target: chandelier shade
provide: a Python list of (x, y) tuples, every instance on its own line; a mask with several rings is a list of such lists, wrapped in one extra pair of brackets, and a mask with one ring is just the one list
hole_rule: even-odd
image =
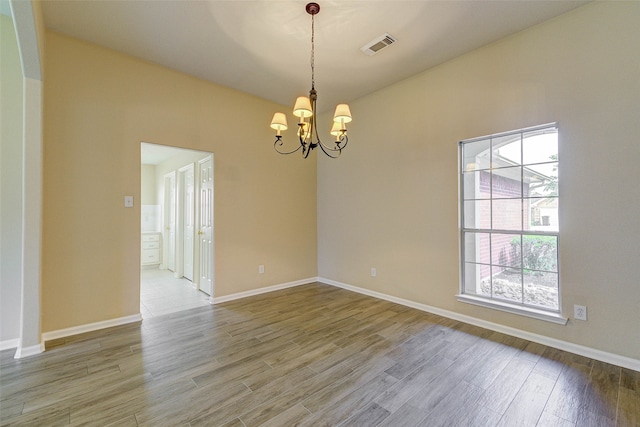
[(342, 132), (342, 125), (340, 122), (334, 121), (331, 128), (330, 133), (332, 135), (336, 137), (336, 141), (338, 141), (340, 136)]
[(313, 116), (313, 113), (311, 103), (308, 97), (301, 96), (297, 98), (293, 111), (293, 115), (300, 118), (305, 118)]
[(352, 121), (352, 118), (349, 106), (346, 104), (339, 104), (336, 108), (334, 115), (334, 122), (348, 123)]
[(270, 127), (276, 131), (276, 138), (274, 144), (275, 150), (281, 154), (291, 154), (301, 150), (303, 157), (307, 158), (312, 150), (318, 147), (328, 156), (332, 158), (338, 158), (348, 142), (346, 124), (352, 121), (352, 117), (349, 106), (345, 104), (338, 104), (335, 110), (330, 135), (336, 136), (333, 145), (327, 145), (321, 142), (317, 130), (316, 104), (317, 98), (317, 93), (315, 89), (315, 16), (320, 10), (320, 6), (316, 3), (308, 3), (304, 9), (312, 16), (311, 35), (311, 89), (308, 97), (304, 96), (297, 97), (293, 110), (293, 115), (298, 118), (298, 145), (290, 150), (283, 149), (284, 143), (281, 132), (288, 129), (286, 114), (279, 112), (274, 114)]
[(276, 130), (277, 131), (277, 135), (280, 135), (280, 132), (288, 129), (287, 120), (286, 115), (283, 113), (275, 113), (270, 126), (271, 128)]

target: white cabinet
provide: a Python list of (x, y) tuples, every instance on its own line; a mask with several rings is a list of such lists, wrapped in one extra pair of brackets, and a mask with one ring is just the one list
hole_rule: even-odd
[(145, 233), (141, 235), (141, 265), (149, 265), (160, 264), (160, 257), (161, 253), (160, 248), (160, 233)]

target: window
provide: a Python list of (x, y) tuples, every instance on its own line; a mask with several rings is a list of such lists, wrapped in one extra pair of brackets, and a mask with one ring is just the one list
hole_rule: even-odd
[(558, 254), (559, 224), (558, 219), (559, 198), (558, 193), (558, 130), (555, 124), (542, 126), (462, 141), (459, 143), (460, 157), (461, 279), (461, 300), (554, 321), (560, 321)]

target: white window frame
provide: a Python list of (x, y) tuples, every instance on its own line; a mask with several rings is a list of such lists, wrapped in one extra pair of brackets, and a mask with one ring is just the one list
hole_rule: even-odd
[[(568, 319), (562, 316), (562, 307), (560, 286), (559, 246), (560, 230), (556, 231), (538, 231), (526, 229), (524, 222), (519, 230), (493, 228), (493, 223), (488, 229), (476, 228), (469, 228), (465, 226), (465, 214), (464, 175), (465, 171), (464, 146), (471, 143), (483, 141), (489, 141), (489, 153), (493, 157), (493, 140), (540, 131), (553, 129), (558, 130), (557, 122), (547, 124), (460, 141), (458, 147), (459, 164), (458, 168), (460, 251), (460, 293), (456, 296), (458, 301), (529, 317), (560, 324), (566, 324)], [(510, 234), (517, 236), (530, 235), (555, 236), (558, 243), (556, 250), (556, 265), (558, 293), (558, 306), (557, 310), (549, 308), (525, 304), (524, 301), (518, 302), (494, 297), (490, 295), (467, 293), (465, 289), (466, 260), (465, 237), (467, 233)], [(489, 197), (491, 205), (500, 198), (494, 197), (492, 190)], [(521, 192), (519, 197), (513, 197), (523, 200), (528, 198)], [(489, 242), (489, 254), (493, 253)], [(523, 170), (526, 165), (520, 164)], [(487, 170), (492, 170), (492, 164)], [(474, 264), (478, 259), (474, 257)], [(489, 161), (494, 161), (491, 156)], [(557, 199), (561, 199), (558, 194)]]

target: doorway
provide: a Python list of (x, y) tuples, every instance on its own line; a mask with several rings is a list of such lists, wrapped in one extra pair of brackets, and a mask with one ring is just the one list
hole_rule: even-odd
[(141, 142), (141, 297), (141, 315), (145, 318), (179, 311), (210, 304), (214, 290), (213, 186), (214, 181), (212, 153)]
[(195, 218), (195, 180), (194, 165), (190, 164), (179, 169), (179, 182), (183, 191), (183, 195), (178, 206), (182, 213), (179, 227), (181, 235), (181, 242), (179, 256), (183, 261), (181, 264), (182, 271), (177, 272), (187, 279), (193, 282), (194, 262), (193, 258), (194, 254)]
[(209, 295), (213, 295), (213, 156), (198, 161), (199, 183), (199, 189), (200, 225), (198, 233), (199, 252), (200, 256), (199, 269), (199, 284), (200, 290)]

